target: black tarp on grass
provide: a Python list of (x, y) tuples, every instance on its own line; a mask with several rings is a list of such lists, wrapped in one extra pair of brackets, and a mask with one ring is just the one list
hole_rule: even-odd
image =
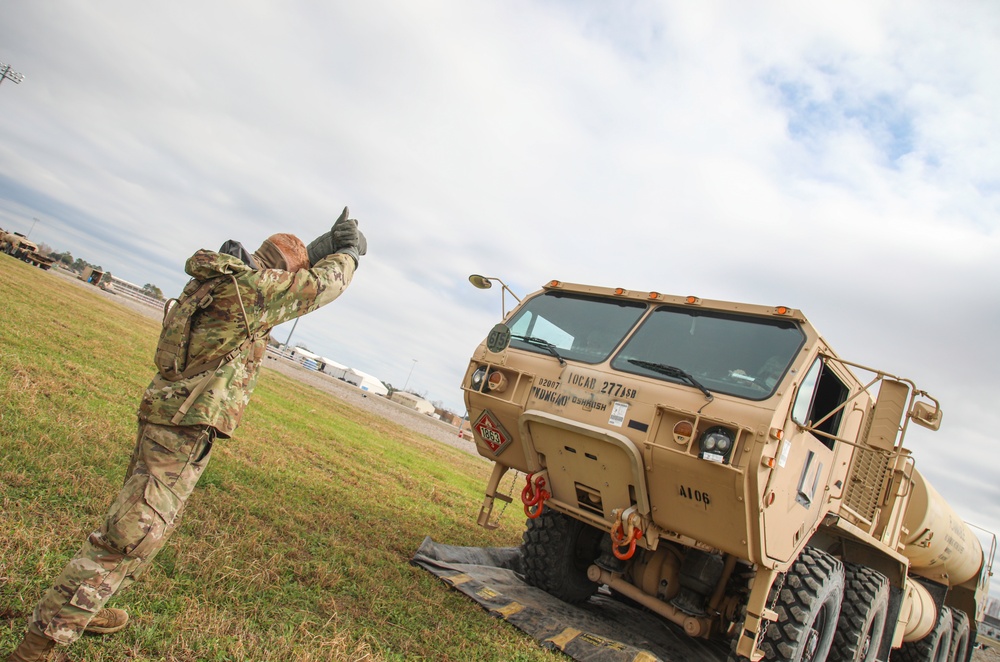
[(580, 662), (718, 662), (727, 660), (728, 645), (687, 637), (680, 628), (649, 612), (614, 599), (604, 589), (581, 606), (570, 605), (526, 584), (521, 576), (522, 562), (519, 548), (481, 548), (452, 546), (437, 543), (427, 537), (415, 553), (411, 562), (425, 569), (474, 600), (493, 615), (505, 619), (537, 640), (544, 648), (560, 650)]

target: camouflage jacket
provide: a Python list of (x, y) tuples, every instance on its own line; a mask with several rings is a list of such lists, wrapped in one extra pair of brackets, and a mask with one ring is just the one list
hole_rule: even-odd
[[(236, 257), (201, 249), (186, 262), (185, 271), (198, 282), (222, 276), (228, 279), (215, 290), (213, 302), (203, 310), (192, 325), (188, 360), (193, 364), (202, 356), (210, 356), (217, 347), (226, 344), (239, 345), (249, 334), (242, 314), (245, 309), (253, 342), (247, 343), (234, 359), (214, 370), (170, 383), (157, 373), (143, 395), (139, 410), (140, 420), (163, 425), (210, 425), (222, 436), (229, 437), (237, 426), (255, 386), (270, 330), (277, 325), (312, 311), (332, 301), (344, 291), (353, 277), (355, 264), (349, 256), (338, 254), (327, 256), (310, 269), (293, 272), (278, 270), (253, 270)], [(239, 286), (239, 297), (235, 284), (229, 276), (234, 276)], [(178, 415), (187, 401), (187, 412)]]

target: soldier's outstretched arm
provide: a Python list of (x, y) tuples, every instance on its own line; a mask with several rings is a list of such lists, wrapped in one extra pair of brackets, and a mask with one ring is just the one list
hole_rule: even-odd
[(352, 280), (356, 267), (351, 256), (341, 253), (335, 253), (324, 258), (311, 268), (292, 272), (268, 270), (255, 274), (256, 300), (260, 325), (273, 326), (295, 318), (317, 309), (335, 300), (348, 286)]

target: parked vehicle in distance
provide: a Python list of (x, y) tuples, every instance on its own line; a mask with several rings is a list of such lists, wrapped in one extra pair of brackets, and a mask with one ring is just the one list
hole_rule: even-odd
[(38, 245), (28, 239), (22, 233), (0, 231), (0, 251), (44, 270), (50, 269), (55, 260), (38, 252)]

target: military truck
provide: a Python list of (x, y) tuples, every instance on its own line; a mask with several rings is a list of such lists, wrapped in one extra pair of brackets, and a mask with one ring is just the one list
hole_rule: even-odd
[(38, 245), (27, 239), (25, 235), (17, 232), (0, 232), (0, 251), (45, 270), (50, 269), (55, 260), (38, 252)]
[(690, 637), (727, 640), (730, 661), (901, 660), (905, 662), (969, 660), (987, 591), (997, 539), (984, 532), (985, 546), (921, 474), (903, 440), (910, 423), (937, 431), (943, 418), (940, 403), (909, 380), (840, 358), (797, 308), (754, 305), (553, 281), (523, 299), (473, 352), (462, 386), (479, 454), (494, 462), (478, 523), (489, 528), (495, 499), (511, 502), (499, 485), (510, 468), (525, 475), (519, 496), (528, 520), (521, 547), (528, 582), (572, 604), (586, 601), (601, 585), (677, 625)]

